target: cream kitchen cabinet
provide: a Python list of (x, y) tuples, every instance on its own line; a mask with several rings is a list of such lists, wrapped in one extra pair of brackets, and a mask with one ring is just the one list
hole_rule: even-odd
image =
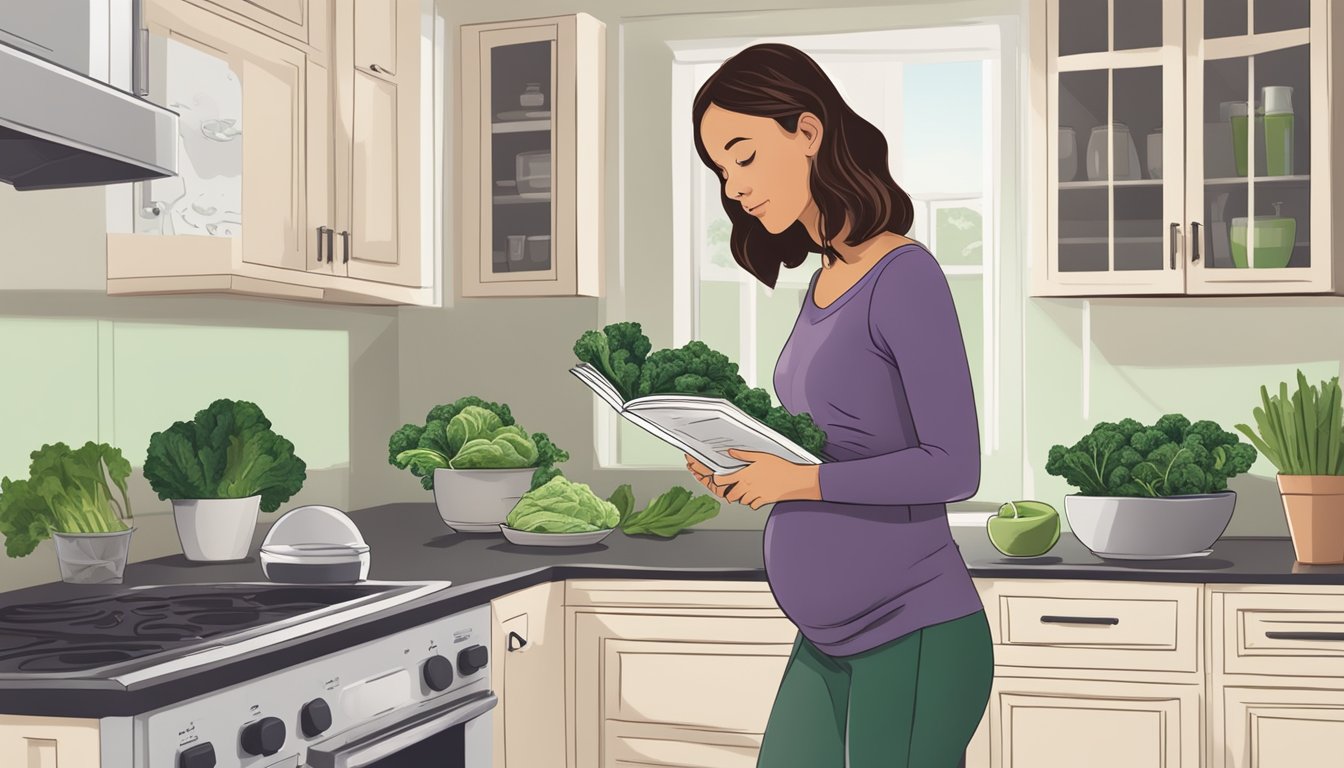
[(99, 723), (97, 719), (84, 719), (7, 715), (0, 715), (0, 763), (7, 768), (98, 768), (101, 764)]
[(605, 125), (605, 25), (586, 13), (461, 27), (460, 217), (461, 290), (464, 297), (509, 296), (601, 296), (602, 288)]
[(1098, 768), (1139, 766), (1201, 768), (1204, 733), (1204, 654), (1201, 585), (1032, 579), (976, 579), (994, 639), (995, 681), (985, 719), (968, 749), (967, 768), (1060, 768), (1084, 765)]
[[(439, 287), (441, 74), (437, 13), (429, 0), (370, 0), (358, 4), (323, 0), (253, 3), (173, 0), (146, 0), (144, 18), (150, 35), (149, 86), (150, 95), (180, 112), (179, 177), (134, 185), (130, 231), (108, 232), (108, 294), (232, 293), (316, 301), (381, 304), (436, 304)], [(281, 34), (256, 20), (271, 17), (303, 19), (303, 26)], [(236, 6), (250, 11), (246, 19), (227, 9)]]
[(326, 50), (329, 44), (330, 0), (192, 0), (199, 3), (209, 5), (228, 17), (238, 19), (293, 42), (309, 45), (318, 50)]
[(1268, 768), (1338, 764), (1344, 742), (1344, 586), (1209, 585), (1209, 618), (1211, 629), (1211, 768)]
[(1032, 197), (1039, 202), (1032, 262), (1033, 296), (1296, 294), (1344, 292), (1344, 258), (1333, 245), (1332, 224), (1343, 196), (1330, 158), (1341, 100), (1332, 96), (1332, 52), (1338, 38), (1339, 12), (1325, 0), (1151, 0), (1134, 4), (1090, 0), (1034, 0), (1029, 13), (1039, 21), (1032, 39), (1034, 106)]
[(491, 687), (500, 698), (493, 714), (494, 768), (566, 768), (565, 674), (566, 670), (564, 607), (564, 582), (547, 582), (492, 600)]
[(753, 768), (773, 701), (796, 635), (796, 629), (777, 607), (767, 585), (759, 582), (604, 580), (569, 580), (566, 590), (566, 638), (570, 651), (566, 677), (571, 740), (568, 766), (610, 768)]

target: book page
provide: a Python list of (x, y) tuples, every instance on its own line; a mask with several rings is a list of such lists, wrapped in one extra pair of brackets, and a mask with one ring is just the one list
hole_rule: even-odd
[(674, 402), (669, 400), (634, 402), (627, 405), (627, 412), (639, 415), (678, 437), (681, 442), (696, 449), (690, 452), (716, 473), (724, 473), (745, 465), (743, 461), (730, 457), (726, 450), (735, 449), (769, 453), (795, 463), (820, 464), (819, 460), (787, 438), (724, 401), (718, 399), (683, 396)]
[(604, 376), (588, 363), (583, 363), (569, 370), (597, 395), (615, 410), (619, 411), (623, 410), (623, 402), (618, 392)]

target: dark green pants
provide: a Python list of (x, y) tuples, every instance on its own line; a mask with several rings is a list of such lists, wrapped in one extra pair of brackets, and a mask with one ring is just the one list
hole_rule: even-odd
[(822, 652), (799, 633), (768, 720), (757, 768), (956, 768), (986, 709), (993, 677), (992, 642), (985, 612), (980, 612), (918, 630), (879, 647), (852, 656), (832, 657)]

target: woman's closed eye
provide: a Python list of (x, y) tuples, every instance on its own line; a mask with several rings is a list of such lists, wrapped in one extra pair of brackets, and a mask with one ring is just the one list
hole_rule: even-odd
[(734, 161), (740, 166), (746, 166), (750, 164), (754, 159), (756, 153), (753, 150), (752, 154), (743, 160), (739, 161)]

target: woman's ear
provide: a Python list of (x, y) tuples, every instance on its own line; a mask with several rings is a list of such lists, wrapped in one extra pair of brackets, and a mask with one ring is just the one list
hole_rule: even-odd
[(798, 117), (797, 131), (803, 142), (803, 151), (806, 156), (815, 156), (819, 150), (823, 132), (823, 127), (818, 117), (810, 112), (804, 112)]

